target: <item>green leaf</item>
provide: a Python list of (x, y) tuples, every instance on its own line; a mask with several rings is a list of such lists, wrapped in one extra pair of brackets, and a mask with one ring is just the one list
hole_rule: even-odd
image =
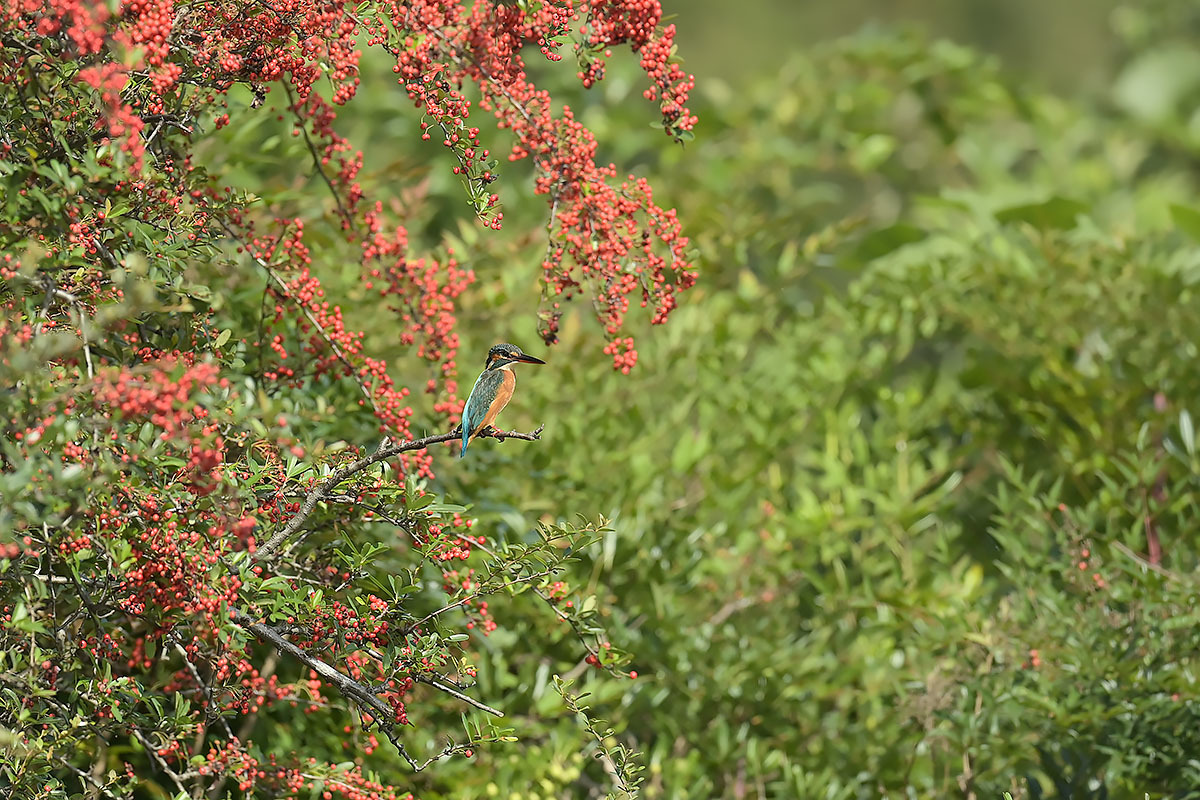
[(1200, 242), (1200, 210), (1191, 207), (1173, 203), (1170, 207), (1171, 218), (1177, 228), (1195, 241)]
[(417, 511), (425, 509), (431, 506), (435, 503), (436, 497), (431, 493), (428, 492), (418, 496), (409, 496), (406, 500), (405, 506), (408, 511)]
[(855, 256), (861, 261), (870, 261), (886, 255), (903, 246), (921, 241), (929, 235), (926, 231), (913, 225), (905, 223), (898, 223), (889, 227), (873, 231), (863, 238), (856, 249)]
[(1043, 202), (1009, 207), (996, 212), (994, 217), (1001, 223), (1009, 223), (1024, 222), (1040, 230), (1067, 230), (1075, 227), (1077, 217), (1086, 213), (1090, 208), (1080, 201), (1064, 197), (1054, 197)]
[(458, 504), (439, 502), (434, 502), (427, 505), (425, 510), (431, 513), (443, 514), (450, 513), (461, 513), (466, 511), (468, 507)]

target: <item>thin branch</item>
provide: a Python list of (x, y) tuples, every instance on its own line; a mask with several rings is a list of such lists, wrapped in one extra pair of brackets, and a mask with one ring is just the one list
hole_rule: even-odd
[(355, 377), (358, 369), (345, 354), (341, 348), (328, 334), (325, 329), (318, 321), (308, 306), (300, 302), (293, 296), (286, 283), (270, 264), (256, 254), (228, 223), (221, 219), (219, 223), (229, 236), (241, 244), (254, 261), (262, 268), (285, 296), (293, 301), (334, 354), (345, 366), (367, 401), (378, 416), (379, 410), (374, 397), (368, 389)]
[(1144, 568), (1156, 573), (1165, 578), (1171, 581), (1180, 581), (1180, 576), (1176, 574), (1156, 563), (1143, 557), (1122, 543), (1115, 541), (1112, 544), (1114, 548), (1134, 561)]
[(66, 757), (59, 755), (54, 755), (55, 760), (73, 772), (86, 784), (96, 791), (113, 800), (118, 800), (117, 796), (112, 793), (109, 789), (90, 774), (78, 768), (69, 761)]
[(189, 794), (183, 782), (186, 778), (193, 777), (189, 774), (181, 775), (175, 772), (170, 766), (158, 753), (158, 749), (145, 735), (138, 727), (132, 727), (131, 732), (139, 741), (150, 757), (171, 780), (183, 795)]
[(497, 717), (503, 717), (504, 713), (473, 698), (459, 691), (434, 677), (418, 675), (412, 676), (418, 682), (423, 683), (450, 695), (475, 708), (484, 711)]
[(482, 582), (483, 588), (473, 592), (430, 613), (409, 625), (402, 631), (402, 635), (407, 636), (426, 623), (445, 613), (468, 603), (475, 599), (491, 595), (520, 584), (527, 584), (532, 585), (534, 581), (553, 574), (552, 568), (540, 572), (516, 578), (499, 585), (493, 586), (486, 585), (486, 581), (491, 580), (492, 575), (487, 576)]
[(260, 640), (273, 646), (281, 653), (289, 656), (308, 667), (329, 683), (333, 685), (363, 713), (368, 713), (414, 771), (420, 771), (438, 757), (421, 764), (412, 758), (395, 733), (395, 710), (379, 699), (375, 691), (352, 679), (322, 660), (311, 655), (283, 637), (277, 630), (265, 624), (253, 622), (247, 614), (236, 609), (231, 609), (231, 619), (254, 635)]
[(232, 738), (233, 734), (227, 720), (221, 715), (216, 703), (212, 688), (204, 681), (197, 668), (190, 659), (186, 649), (178, 637), (171, 636), (170, 640), (176, 650), (182, 658), (187, 669), (206, 699), (206, 713), (209, 718), (219, 719), (227, 734)]
[(555, 687), (562, 698), (568, 710), (576, 715), (587, 733), (594, 739), (597, 749), (596, 755), (613, 782), (614, 792), (608, 796), (633, 799), (637, 797), (637, 788), (641, 781), (636, 772), (641, 770), (632, 763), (633, 756), (637, 755), (621, 745), (611, 748), (606, 745), (606, 740), (615, 735), (611, 728), (600, 729), (596, 726), (606, 724), (604, 720), (594, 719), (588, 713), (589, 707), (579, 702), (587, 695), (572, 695), (568, 685), (555, 675)]
[[(475, 708), (486, 712), (498, 717), (503, 717), (504, 713), (463, 693), (435, 675), (421, 675), (415, 674), (411, 676), (415, 681), (431, 686), (460, 700)], [(383, 662), (383, 655), (370, 648), (366, 648), (365, 652), (378, 661)]]
[(300, 115), (299, 108), (294, 99), (291, 87), (285, 80), (283, 84), (292, 112), (296, 119), (298, 127), (309, 150), (312, 157), (314, 167), (327, 186), (336, 203), (338, 212), (348, 230), (353, 230), (354, 222), (343, 202), (341, 195), (332, 180), (323, 167), (322, 158), (308, 132), (307, 123)]
[(761, 601), (759, 598), (753, 595), (749, 595), (729, 600), (708, 620), (708, 624), (714, 627), (719, 626), (732, 615), (737, 612), (750, 607)]
[[(600, 660), (601, 654), (598, 648), (592, 643), (588, 641), (586, 632), (581, 628), (577, 620), (557, 605), (555, 599), (538, 587), (530, 584), (530, 590), (543, 601), (550, 610), (561, 620), (567, 623), (575, 634), (578, 640), (589, 654)], [(498, 556), (497, 551), (481, 543), (477, 543), (472, 546), (494, 557)]]
[[(256, 560), (266, 560), (272, 557), (285, 542), (296, 533), (320, 503), (334, 494), (335, 487), (345, 479), (373, 465), (402, 453), (425, 449), (435, 444), (457, 440), (462, 436), (458, 433), (449, 432), (385, 445), (379, 448), (373, 453), (335, 470), (323, 481), (310, 491), (301, 507), (284, 528), (278, 531), (256, 550), (255, 556)], [(502, 440), (508, 438), (530, 441), (538, 441), (545, 425), (529, 433), (514, 431), (487, 434)]]

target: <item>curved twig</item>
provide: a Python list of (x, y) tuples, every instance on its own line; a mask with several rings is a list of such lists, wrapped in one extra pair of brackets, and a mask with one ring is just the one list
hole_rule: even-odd
[[(301, 507), (286, 525), (255, 550), (255, 557), (258, 561), (271, 558), (287, 540), (295, 534), (314, 511), (319, 503), (329, 498), (338, 484), (347, 478), (373, 465), (402, 453), (425, 449), (435, 444), (454, 441), (460, 438), (461, 433), (450, 432), (394, 443), (386, 439), (375, 452), (334, 470), (326, 479), (309, 491)], [(532, 432), (526, 433), (516, 431), (496, 432), (485, 434), (501, 440), (509, 438), (530, 441), (538, 441), (544, 428), (544, 424)]]

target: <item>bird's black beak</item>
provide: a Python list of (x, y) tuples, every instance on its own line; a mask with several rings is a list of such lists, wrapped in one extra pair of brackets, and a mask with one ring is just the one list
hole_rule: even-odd
[(525, 354), (521, 354), (515, 357), (516, 360), (523, 363), (527, 363), (543, 365), (547, 362), (530, 355)]

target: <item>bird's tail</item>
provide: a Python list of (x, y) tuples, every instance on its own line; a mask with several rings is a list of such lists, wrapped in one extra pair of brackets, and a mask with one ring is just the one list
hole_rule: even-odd
[(459, 459), (465, 457), (469, 442), (469, 430), (464, 423), (463, 429), (462, 442), (462, 446), (460, 450)]

